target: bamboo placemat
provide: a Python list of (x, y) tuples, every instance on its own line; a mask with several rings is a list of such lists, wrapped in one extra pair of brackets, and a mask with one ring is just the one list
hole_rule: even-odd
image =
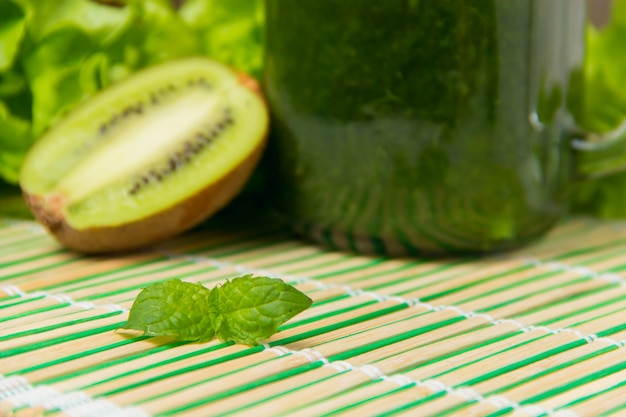
[[(208, 227), (139, 254), (114, 257), (84, 257), (61, 249), (35, 222), (0, 220), (0, 415), (100, 417), (179, 416), (491, 416), (565, 416), (626, 415), (626, 223), (577, 219), (567, 221), (539, 243), (509, 254), (480, 258), (395, 260), (335, 252), (301, 241), (274, 227)], [(168, 338), (134, 337), (117, 332), (139, 290), (150, 283), (176, 277), (210, 286), (235, 276), (250, 272), (282, 278), (311, 296), (315, 305), (288, 323), (263, 346), (250, 347), (215, 341), (202, 344), (177, 342)]]

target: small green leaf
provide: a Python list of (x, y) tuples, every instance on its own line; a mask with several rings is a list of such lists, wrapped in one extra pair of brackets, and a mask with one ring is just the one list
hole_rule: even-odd
[(122, 328), (144, 331), (146, 335), (157, 336), (173, 336), (182, 341), (209, 341), (215, 336), (210, 320), (210, 309), (209, 298), (210, 290), (204, 287), (200, 283), (194, 284), (174, 279), (161, 283), (156, 283), (142, 290), (136, 299), (130, 311), (128, 321)]
[(141, 291), (131, 308), (128, 321), (122, 328), (144, 331), (149, 336), (173, 336), (183, 341), (208, 341), (217, 335), (222, 341), (230, 341), (251, 345), (255, 345), (277, 332), (280, 325), (306, 309), (312, 304), (312, 300), (300, 291), (278, 279), (248, 275), (231, 280), (211, 290), (199, 284), (186, 283), (176, 279), (152, 285)]
[(250, 345), (255, 345), (277, 332), (279, 326), (309, 307), (312, 302), (306, 295), (279, 279), (247, 276), (236, 278), (211, 291), (211, 303), (213, 307), (211, 320), (217, 336), (224, 341), (228, 340)]

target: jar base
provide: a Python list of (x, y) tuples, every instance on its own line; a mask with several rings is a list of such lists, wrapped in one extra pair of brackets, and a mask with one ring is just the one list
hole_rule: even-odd
[(465, 242), (463, 246), (458, 246), (435, 244), (425, 239), (420, 240), (418, 245), (406, 239), (394, 238), (386, 238), (348, 233), (324, 227), (297, 225), (291, 227), (294, 232), (305, 239), (330, 249), (365, 255), (390, 257), (394, 258), (409, 257), (425, 257), (434, 258), (483, 255), (494, 254), (514, 250), (534, 242), (554, 225), (550, 224), (540, 230), (535, 230), (535, 234), (528, 236), (522, 236), (511, 239), (486, 242), (487, 241)]

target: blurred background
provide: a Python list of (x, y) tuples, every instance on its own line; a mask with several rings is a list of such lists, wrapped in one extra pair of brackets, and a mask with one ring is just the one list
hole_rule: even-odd
[[(47, 128), (77, 104), (101, 89), (135, 71), (158, 62), (190, 55), (209, 55), (260, 78), (262, 69), (263, 15), (263, 0), (63, 0), (0, 0), (0, 216), (30, 216), (22, 203), (17, 184), (19, 167), (25, 153)], [(587, 33), (587, 55), (584, 67), (584, 88), (571, 99), (582, 103), (580, 114), (575, 115), (577, 123), (584, 129), (601, 132), (613, 131), (626, 120), (626, 56), (621, 48), (626, 35), (626, 0), (588, 0), (589, 22)], [(626, 218), (626, 172), (583, 183), (572, 192), (572, 212), (606, 218)]]
[(612, 0), (587, 0), (589, 13), (589, 18), (592, 23), (597, 27), (601, 27), (608, 24), (610, 20), (611, 14)]

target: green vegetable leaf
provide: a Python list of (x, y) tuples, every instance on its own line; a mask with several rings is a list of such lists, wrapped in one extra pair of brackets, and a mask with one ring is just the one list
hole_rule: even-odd
[[(572, 101), (580, 103), (573, 111), (577, 123), (586, 130), (592, 132), (609, 132), (626, 122), (626, 57), (623, 41), (626, 37), (626, 0), (613, 0), (611, 23), (600, 29), (588, 24), (587, 33), (587, 54), (584, 67), (583, 89), (573, 89)], [(606, 218), (626, 218), (626, 173), (622, 172), (583, 183), (576, 187), (570, 198), (574, 212)]]
[(262, 29), (264, 24), (263, 5), (263, 0), (185, 0), (180, 10), (180, 15), (203, 43), (206, 53), (216, 59), (224, 62), (256, 77), (260, 77), (262, 62)]
[[(32, 88), (37, 94), (33, 98), (32, 110), (33, 114), (32, 123), (35, 136), (41, 135), (47, 128), (51, 124), (78, 103), (98, 91), (101, 87), (98, 82), (98, 73), (91, 74), (92, 81), (88, 84), (84, 72), (88, 70), (99, 71), (92, 63), (93, 58), (90, 59), (91, 51), (99, 47), (84, 32), (68, 27), (56, 31), (37, 44), (24, 60), (24, 67)], [(48, 69), (41, 72), (42, 66)]]
[(253, 278), (250, 274), (225, 283), (220, 287), (214, 288), (211, 292), (212, 315), (211, 320), (217, 335), (221, 340), (229, 340), (250, 345), (255, 345), (277, 332), (279, 326), (309, 307), (312, 302), (308, 297), (293, 287), (278, 279), (263, 277)]
[(587, 54), (584, 69), (584, 89), (580, 98), (583, 104), (583, 113), (577, 115), (577, 122), (589, 131), (598, 132), (606, 132), (614, 129), (626, 119), (626, 90), (624, 86), (626, 82), (626, 56), (623, 52), (623, 40), (626, 35), (626, 0), (615, 0), (613, 4), (612, 19), (608, 27), (598, 28), (588, 24), (586, 37), (587, 45)]
[(70, 28), (87, 33), (96, 41), (104, 43), (111, 42), (131, 24), (132, 15), (130, 9), (126, 7), (112, 7), (92, 1), (78, 0), (64, 0), (60, 2), (56, 0), (22, 0), (32, 12), (28, 27), (29, 34), (35, 44), (49, 35), (59, 30)]
[(258, 77), (260, 73), (261, 59), (262, 0), (186, 0), (180, 3), (169, 0), (124, 0), (112, 6), (105, 1), (83, 0), (0, 0), (0, 118), (0, 127), (5, 127), (8, 119), (11, 126), (0, 133), (0, 180), (17, 183), (17, 173), (25, 152), (56, 121), (98, 91), (140, 69), (165, 61), (188, 56), (209, 56)]
[(0, 136), (0, 176), (7, 179), (12, 182), (17, 182), (17, 174), (22, 160), (28, 148), (30, 141), (30, 127), (27, 121), (9, 113), (8, 109), (4, 103), (0, 100)]
[(23, 11), (16, 4), (11, 1), (0, 2), (0, 16), (3, 16), (0, 20), (0, 72), (1, 72), (11, 67), (19, 49), (19, 46), (22, 40), (25, 28), (25, 17)]
[(166, 282), (153, 284), (141, 291), (134, 302), (129, 314), (129, 318), (123, 328), (144, 331), (146, 335), (157, 336), (173, 336), (182, 341), (207, 341), (212, 339), (215, 334), (210, 319), (210, 307), (209, 298), (210, 290), (199, 284), (194, 284), (175, 279)]
[(210, 290), (199, 284), (186, 283), (176, 279), (152, 285), (139, 294), (131, 309), (128, 322), (121, 328), (139, 330), (153, 336), (174, 336), (183, 341), (207, 341), (216, 336), (223, 341), (230, 341), (254, 346), (276, 333), (281, 325), (310, 306), (312, 302), (306, 295), (279, 279), (246, 275), (227, 282)]

